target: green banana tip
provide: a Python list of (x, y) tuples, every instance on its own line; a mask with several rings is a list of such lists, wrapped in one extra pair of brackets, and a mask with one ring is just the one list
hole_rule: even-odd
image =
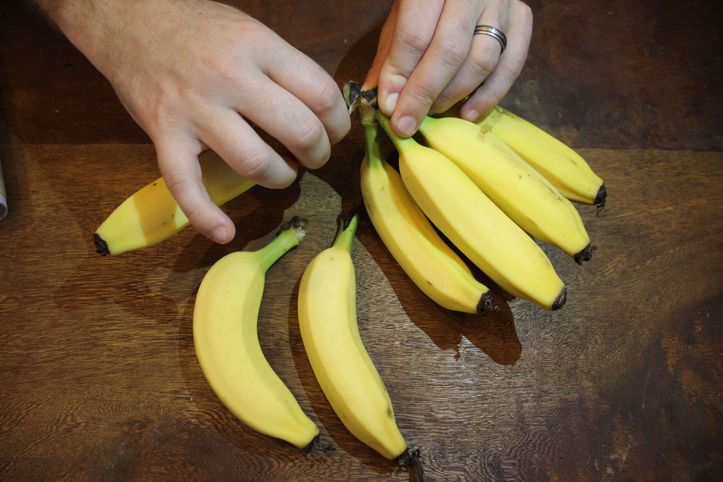
[(98, 233), (93, 234), (94, 243), (96, 248), (96, 252), (102, 256), (106, 256), (110, 254), (110, 250), (106, 241), (102, 239)]
[(359, 209), (358, 207), (340, 216), (339, 215), (338, 220), (339, 225), (336, 236), (332, 245), (335, 247), (341, 247), (351, 252), (352, 243), (357, 231), (359, 215)]
[(361, 216), (365, 211), (364, 205), (360, 204), (355, 207), (349, 211), (339, 216), (339, 221), (341, 231), (346, 231), (354, 220), (358, 221)]
[(281, 226), (277, 233), (277, 236), (286, 231), (291, 230), (295, 231), (296, 234), (300, 241), (306, 235), (306, 225), (308, 224), (308, 220), (299, 216), (293, 216), (289, 221)]

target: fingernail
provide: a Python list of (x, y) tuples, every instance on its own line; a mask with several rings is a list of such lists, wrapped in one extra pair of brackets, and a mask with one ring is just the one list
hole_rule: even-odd
[(220, 243), (225, 243), (226, 241), (227, 231), (225, 227), (223, 226), (217, 226), (213, 231), (211, 235), (211, 239), (215, 242)]
[(464, 115), (465, 118), (470, 121), (475, 122), (479, 117), (479, 112), (475, 110), (468, 110)]
[(394, 110), (396, 106), (399, 97), (399, 93), (392, 93), (388, 95), (387, 95), (385, 99), (385, 108), (389, 114), (390, 115)]
[(403, 136), (410, 136), (414, 134), (416, 130), (416, 122), (414, 118), (409, 116), (405, 116), (396, 121), (396, 126), (399, 134)]

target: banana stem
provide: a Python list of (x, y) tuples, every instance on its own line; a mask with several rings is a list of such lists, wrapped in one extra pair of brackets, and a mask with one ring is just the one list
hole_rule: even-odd
[(366, 153), (367, 161), (370, 166), (378, 166), (381, 162), (381, 155), (378, 134), (378, 129), (377, 124), (372, 116), (370, 120), (362, 120), (362, 125), (363, 125), (366, 144)]
[(350, 252), (351, 250), (353, 240), (357, 230), (358, 222), (358, 214), (354, 214), (349, 220), (342, 221), (339, 231), (333, 243), (333, 247), (340, 247)]
[(298, 217), (294, 217), (281, 229), (276, 238), (263, 247), (256, 251), (256, 255), (259, 257), (261, 266), (266, 271), (279, 259), (287, 252), (299, 244), (306, 234), (305, 229), (306, 220)]
[(393, 143), (396, 148), (400, 153), (403, 148), (412, 144), (417, 142), (412, 138), (401, 138), (395, 134), (391, 127), (389, 118), (379, 111), (376, 111), (375, 117)]

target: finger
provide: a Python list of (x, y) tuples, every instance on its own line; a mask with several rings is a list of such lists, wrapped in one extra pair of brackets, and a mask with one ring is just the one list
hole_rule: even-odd
[(218, 243), (224, 244), (228, 242), (234, 237), (235, 229), (233, 222), (210, 198), (202, 182), (202, 177), (198, 159), (201, 149), (198, 141), (179, 136), (156, 140), (155, 144), (158, 160), (158, 164), (166, 185), (181, 209), (195, 229), (210, 239)]
[[(272, 80), (265, 76), (251, 81), (255, 87), (248, 92), (253, 92), (253, 97), (246, 97), (237, 110), (247, 119), (283, 144), (298, 160), (302, 164), (310, 168), (319, 168), (329, 159), (331, 148), (329, 139), (324, 126), (315, 113), (301, 101), (288, 91), (277, 84)], [(348, 120), (348, 111), (344, 114)]]
[(482, 6), (478, 3), (467, 0), (448, 0), (445, 5), (430, 47), (410, 76), (400, 95), (391, 120), (392, 126), (397, 134), (404, 137), (413, 135), (437, 98), (459, 69), (469, 52), (476, 19), (480, 16)]
[(395, 28), (398, 9), (398, 2), (395, 2), (392, 6), (390, 11), (381, 31), (376, 54), (371, 66), (361, 87), (362, 90), (370, 90), (377, 87), (382, 66), (389, 53), (392, 41), (394, 29)]
[(239, 174), (253, 180), (266, 187), (273, 188), (284, 188), (293, 182), (296, 176), (296, 171), (258, 135), (250, 125), (236, 112), (230, 109), (218, 108), (205, 117), (205, 121), (198, 133), (200, 138), (228, 164)]
[[(439, 113), (448, 109), (478, 88), (496, 67), (502, 51), (502, 47), (499, 41), (490, 36), (482, 34), (473, 34), (469, 54), (462, 66), (449, 83), (439, 95), (432, 108), (432, 112)], [(508, 11), (509, 5), (506, 1), (492, 0), (486, 4), (484, 10), (476, 25), (488, 25), (496, 27), (504, 32), (508, 30)]]
[(391, 116), (395, 109), (399, 96), (413, 71), (426, 51), (432, 40), (440, 16), (444, 6), (444, 0), (398, 0), (398, 10), (396, 16), (396, 21), (393, 31), (393, 36), (388, 54), (380, 70), (378, 90), (379, 107), (385, 115)]
[(516, 0), (510, 10), (510, 17), (506, 34), (508, 39), (507, 48), (501, 56), (497, 66), (484, 83), (461, 108), (460, 113), (464, 118), (475, 121), (492, 110), (507, 93), (512, 85), (519, 75), (526, 61), (532, 30), (532, 12), (527, 5)]
[(350, 116), (341, 91), (335, 81), (324, 69), (311, 59), (289, 45), (279, 37), (278, 42), (283, 42), (285, 48), (276, 48), (271, 51), (264, 67), (267, 74), (272, 80), (299, 100), (319, 119), (326, 132), (326, 137), (331, 144), (335, 144), (345, 137), (351, 126)]

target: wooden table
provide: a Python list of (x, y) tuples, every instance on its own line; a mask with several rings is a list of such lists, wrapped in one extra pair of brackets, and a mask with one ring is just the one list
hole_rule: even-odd
[[(421, 453), (426, 476), (431, 480), (719, 480), (723, 474), (721, 338), (723, 235), (723, 116), (720, 103), (722, 9), (703, 0), (684, 2), (535, 1), (530, 2), (537, 19), (527, 67), (503, 105), (540, 125), (580, 151), (605, 180), (610, 193), (608, 206), (599, 218), (590, 207), (579, 208), (598, 250), (593, 261), (580, 268), (559, 250), (545, 248), (570, 290), (566, 308), (553, 314), (516, 299), (488, 317), (462, 316), (435, 307), (407, 278), (388, 253), (368, 221), (363, 222), (353, 251), (359, 280), (359, 318), (362, 337), (389, 390), (402, 433)], [(97, 479), (128, 480), (408, 480), (406, 471), (388, 462), (350, 436), (326, 403), (303, 351), (295, 312), (299, 278), (308, 260), (332, 241), (337, 213), (359, 203), (358, 168), (364, 149), (358, 126), (335, 150), (329, 163), (282, 192), (256, 188), (226, 206), (240, 233), (229, 246), (216, 246), (189, 229), (157, 247), (112, 258), (95, 255), (93, 230), (123, 198), (158, 175), (151, 143), (124, 111), (108, 84), (79, 53), (21, 0), (6, 1), (0, 21), (0, 86), (4, 119), (1, 155), (11, 210), (0, 229), (0, 480)], [(194, 354), (191, 317), (196, 289), (207, 268), (228, 251), (260, 246), (293, 213), (310, 217), (309, 237), (270, 271), (260, 322), (261, 345), (271, 363), (321, 430), (320, 442), (312, 451), (302, 451), (249, 430), (227, 411), (206, 383)], [(363, 78), (388, 2), (276, 2), (248, 2), (248, 10), (321, 63), (340, 82)]]

